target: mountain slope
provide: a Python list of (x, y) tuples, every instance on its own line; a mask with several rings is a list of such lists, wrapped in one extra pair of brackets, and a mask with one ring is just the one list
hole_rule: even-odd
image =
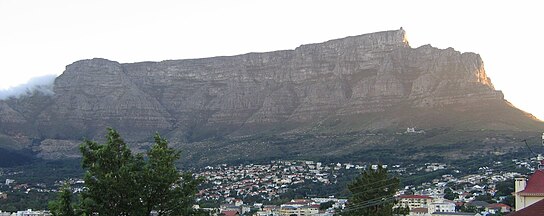
[[(307, 134), (342, 134), (353, 132), (383, 130), (396, 131), (410, 126), (427, 129), (446, 128), (450, 131), (460, 130), (537, 131), (544, 129), (543, 123), (532, 116), (510, 105), (493, 86), (485, 71), (482, 59), (476, 53), (461, 53), (451, 48), (443, 50), (427, 45), (412, 49), (405, 37), (405, 31), (401, 29), (338, 39), (316, 44), (303, 45), (293, 50), (289, 50), (213, 58), (132, 63), (124, 64), (103, 59), (82, 60), (67, 66), (63, 74), (54, 81), (54, 96), (37, 95), (0, 101), (0, 132), (9, 137), (19, 137), (19, 145), (33, 149), (45, 158), (49, 154), (40, 147), (46, 139), (48, 147), (55, 146), (55, 141), (66, 147), (64, 140), (79, 140), (83, 137), (99, 138), (107, 126), (115, 127), (135, 146), (145, 145), (151, 135), (157, 131), (167, 135), (177, 146), (198, 149), (213, 140), (215, 146), (249, 136), (255, 137), (285, 134), (297, 136)], [(265, 149), (269, 147), (254, 144), (262, 139), (241, 145), (241, 149), (259, 146)], [(235, 156), (251, 154), (249, 150)], [(303, 142), (293, 142), (288, 148)], [(345, 144), (344, 149), (354, 148)], [(51, 153), (56, 153), (53, 147)]]

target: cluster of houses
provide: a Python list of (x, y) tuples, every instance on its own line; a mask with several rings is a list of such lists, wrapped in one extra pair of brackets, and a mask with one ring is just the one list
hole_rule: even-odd
[[(231, 196), (243, 198), (243, 195), (259, 195), (270, 200), (286, 190), (290, 185), (303, 183), (307, 181), (320, 182), (327, 184), (336, 184), (338, 170), (354, 170), (367, 168), (363, 165), (343, 164), (329, 164), (325, 165), (311, 161), (274, 161), (270, 164), (262, 165), (242, 165), (231, 167), (224, 165), (213, 167), (208, 167), (197, 175), (205, 177), (208, 183), (214, 185), (200, 192), (205, 199), (217, 199), (230, 204)], [(452, 170), (452, 174), (446, 174), (416, 186), (408, 186), (398, 194), (411, 192), (418, 195), (397, 195), (399, 206), (408, 206), (410, 210), (410, 215), (419, 215), (423, 216), (430, 215), (480, 215), (507, 214), (516, 208), (499, 202), (507, 197), (502, 196), (492, 202), (477, 201), (476, 197), (489, 194), (493, 196), (497, 193), (496, 182), (512, 181), (521, 174), (514, 172), (510, 172), (484, 166), (480, 168), (478, 173), (457, 177), (460, 171)], [(335, 210), (344, 208), (345, 201), (334, 201), (335, 208), (323, 209), (316, 208), (323, 200), (319, 200), (307, 199), (313, 201), (304, 203), (300, 200), (296, 200), (276, 206), (256, 204), (242, 206), (238, 208), (228, 204), (222, 205), (218, 212), (237, 213), (244, 216), (252, 209), (256, 216), (269, 215), (333, 215)], [(422, 174), (447, 169), (449, 165), (442, 163), (427, 163), (422, 166), (414, 167), (402, 167), (398, 165), (389, 166), (389, 170), (405, 176), (418, 176)], [(450, 200), (444, 198), (445, 189), (451, 189), (455, 197)], [(530, 163), (516, 160), (514, 164), (518, 167), (530, 167)], [(474, 209), (475, 213), (461, 212), (462, 208), (467, 209)], [(497, 166), (501, 166), (501, 162), (497, 162)], [(328, 178), (328, 182), (320, 181)]]
[[(205, 209), (211, 212), (216, 212), (212, 215), (240, 216), (238, 215), (268, 216), (332, 216), (340, 212), (345, 209), (348, 199), (325, 198), (294, 199), (280, 205), (264, 205), (260, 203), (255, 203), (251, 205), (244, 204), (244, 202), (239, 199), (230, 198), (225, 200), (229, 204), (223, 204), (217, 209)], [(449, 216), (453, 215), (470, 216), (480, 216), (500, 213), (505, 214), (511, 211), (511, 207), (501, 203), (495, 203), (491, 204), (481, 201), (473, 201), (465, 203), (453, 201), (438, 197), (434, 197), (423, 195), (401, 195), (396, 197), (397, 202), (396, 207), (408, 207), (409, 211), (408, 215), (421, 216)], [(472, 206), (480, 211), (472, 213), (458, 211), (459, 205)], [(331, 203), (323, 208), (323, 203)]]
[[(468, 215), (476, 216), (495, 215), (522, 216), (529, 216), (544, 215), (544, 159), (539, 169), (534, 170), (534, 172), (528, 179), (516, 173), (507, 172), (500, 174), (493, 174), (489, 168), (483, 168), (484, 174), (477, 174), (465, 176), (458, 179), (454, 178), (450, 175), (444, 175), (441, 180), (434, 179), (432, 185), (435, 187), (428, 187), (430, 184), (422, 184), (428, 186), (424, 189), (419, 191), (417, 195), (399, 195), (397, 206), (405, 206), (409, 208), (409, 215), (426, 216)], [(485, 194), (495, 195), (496, 189), (493, 184), (499, 181), (515, 181), (515, 189), (513, 193), (515, 199), (515, 206), (510, 206), (503, 203), (490, 203), (476, 200), (474, 196)], [(466, 185), (461, 189), (452, 191), (457, 196), (452, 200), (448, 200), (443, 198), (445, 184), (452, 183)], [(462, 208), (467, 209), (473, 208), (472, 213), (457, 211)]]
[[(513, 216), (531, 216), (544, 215), (544, 169), (538, 169), (528, 178), (522, 177), (512, 178), (515, 176), (520, 176), (513, 173), (505, 173), (501, 175), (492, 176), (489, 183), (493, 183), (493, 180), (500, 181), (515, 181), (515, 206), (512, 207), (502, 203), (488, 203), (484, 201), (479, 201), (474, 199), (474, 194), (459, 191), (453, 193), (458, 195), (452, 200), (445, 199), (443, 191), (440, 193), (436, 190), (425, 190), (419, 191), (433, 195), (423, 195), (419, 194), (409, 195), (400, 195), (396, 197), (397, 202), (396, 207), (408, 207), (409, 211), (408, 215), (419, 216), (455, 216), (453, 215), (468, 216), (504, 215)], [(258, 216), (290, 216), (295, 215), (300, 216), (304, 215), (325, 216), (333, 215), (346, 206), (347, 200), (343, 199), (329, 198), (314, 198), (312, 199), (305, 199), (293, 200), (278, 206), (257, 204), (254, 208), (260, 209), (251, 215)], [(488, 185), (482, 186), (477, 186), (477, 182), (484, 183), (485, 176), (477, 175), (471, 175), (456, 179), (449, 175), (444, 175), (442, 179), (448, 179), (456, 182), (460, 184), (473, 183), (474, 185), (467, 184), (469, 188), (464, 188), (474, 193), (490, 193), (497, 192), (495, 188)], [(238, 213), (230, 215), (244, 215), (246, 212), (233, 208), (222, 206), (221, 209), (227, 212)], [(327, 209), (320, 209), (320, 205), (328, 202), (332, 203)], [(462, 212), (458, 210), (463, 208), (468, 209), (472, 208), (474, 212)], [(239, 203), (243, 201), (234, 199)], [(438, 181), (435, 185), (441, 185)]]
[[(214, 215), (237, 216), (242, 215), (265, 216), (290, 216), (294, 215), (301, 216), (333, 216), (338, 209), (343, 209), (347, 203), (347, 199), (327, 198), (297, 199), (294, 199), (280, 205), (264, 205), (261, 203), (255, 203), (252, 205), (245, 205), (242, 200), (230, 198), (225, 201), (229, 204), (223, 204), (217, 209), (206, 209)], [(329, 205), (322, 206), (325, 202)]]
[(268, 164), (254, 164), (234, 166), (229, 166), (224, 164), (213, 167), (209, 166), (203, 170), (196, 173), (196, 176), (205, 178), (206, 187), (198, 193), (202, 200), (220, 200), (233, 196), (237, 197), (256, 196), (260, 197), (264, 200), (272, 200), (278, 197), (287, 191), (290, 186), (312, 182), (327, 185), (336, 183), (338, 170), (347, 169), (362, 169), (362, 166), (346, 163), (342, 164), (340, 163), (324, 164), (320, 162), (308, 161), (272, 161)]
[[(435, 198), (423, 195), (402, 195), (398, 197), (399, 203), (398, 201), (397, 207), (402, 207), (407, 206), (410, 210), (409, 215), (422, 216), (435, 216), (458, 215), (468, 215), (473, 216), (491, 214), (506, 213), (511, 211), (511, 207), (505, 204), (497, 203), (490, 204), (483, 201), (471, 201), (466, 203), (453, 201), (442, 198)], [(467, 206), (473, 206), (474, 208), (482, 211), (471, 213), (457, 211), (462, 205)]]
[[(348, 163), (334, 163), (324, 164), (320, 162), (308, 161), (272, 161), (268, 164), (254, 164), (230, 166), (224, 164), (205, 168), (194, 175), (205, 178), (205, 185), (199, 193), (198, 200), (215, 200), (223, 203), (217, 208), (208, 210), (218, 215), (292, 216), (301, 215), (332, 216), (346, 206), (347, 199), (327, 198), (311, 198), (294, 200), (278, 205), (264, 205), (260, 203), (245, 204), (242, 199), (247, 196), (258, 196), (265, 200), (271, 201), (287, 191), (291, 186), (310, 182), (324, 185), (336, 184), (340, 173), (348, 171), (356, 171), (367, 167), (363, 165), (356, 165)], [(451, 170), (451, 174), (445, 174), (418, 185), (410, 185), (400, 191), (397, 197), (397, 207), (409, 207), (409, 215), (425, 216), (460, 215), (484, 215), (505, 214), (517, 216), (522, 215), (544, 215), (534, 213), (536, 207), (544, 208), (544, 165), (539, 169), (533, 169), (534, 173), (528, 179), (524, 178), (518, 173), (498, 170), (494, 167), (481, 167), (478, 173), (459, 177), (458, 172)], [(515, 206), (510, 206), (497, 202), (502, 200), (506, 197), (501, 197), (489, 203), (476, 200), (478, 196), (489, 194), (493, 197), (497, 193), (496, 182), (515, 181)], [(405, 177), (410, 176), (418, 177), (423, 173), (428, 173), (448, 169), (448, 165), (441, 163), (428, 163), (421, 166), (410, 166), (390, 165), (389, 170)], [(47, 211), (38, 211), (26, 210), (15, 212), (0, 212), (0, 216), (46, 216), (51, 214)], [(71, 184), (75, 190), (81, 190), (82, 180), (78, 179), (69, 179), (67, 183)], [(9, 185), (13, 189), (27, 189), (11, 179), (6, 179), (5, 185)], [(514, 161), (517, 167), (530, 167), (530, 162)], [(446, 189), (455, 195), (449, 200), (444, 198)], [(8, 194), (0, 192), (0, 199), (8, 199)], [(474, 213), (460, 212), (470, 208), (475, 209)], [(323, 206), (324, 202), (330, 205)]]
[[(22, 191), (27, 193), (31, 191), (35, 191), (44, 193), (55, 192), (56, 192), (56, 190), (48, 188), (45, 184), (41, 183), (33, 184), (23, 183), (19, 183), (12, 179), (7, 178), (6, 180), (5, 178), (5, 182), (3, 185), (10, 189), (12, 191)], [(8, 194), (5, 192), (0, 191), (0, 200), (4, 199), (8, 199)], [(1, 186), (3, 184), (1, 183), (0, 183)]]
[(14, 212), (4, 212), (0, 210), (0, 216), (53, 216), (50, 211), (45, 210), (43, 211), (35, 211), (31, 209), (26, 210)]

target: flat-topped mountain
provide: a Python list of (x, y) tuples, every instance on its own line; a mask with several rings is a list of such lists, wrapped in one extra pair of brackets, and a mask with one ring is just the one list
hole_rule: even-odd
[[(439, 49), (427, 45), (412, 49), (407, 40), (403, 29), (354, 36), (315, 44), (303, 45), (295, 49), (262, 53), (251, 53), (234, 56), (155, 62), (121, 63), (104, 59), (83, 60), (72, 63), (54, 82), (54, 95), (37, 94), (0, 101), (0, 135), (0, 148), (26, 148), (45, 158), (58, 158), (70, 153), (83, 137), (92, 138), (101, 137), (108, 125), (117, 129), (135, 146), (147, 142), (155, 131), (167, 136), (176, 145), (197, 150), (213, 142), (216, 148), (229, 146), (225, 140), (237, 140), (243, 137), (272, 136), (302, 136), (306, 134), (340, 134), (382, 130), (400, 130), (407, 127), (415, 127), (428, 130), (435, 128), (469, 131), (536, 131), (544, 129), (543, 123), (532, 116), (510, 105), (487, 77), (481, 57), (474, 53), (461, 53), (451, 48)], [(235, 153), (236, 158), (243, 158), (255, 146), (268, 147), (249, 141)], [(339, 148), (351, 149), (350, 144)], [(295, 142), (288, 145), (301, 145)]]

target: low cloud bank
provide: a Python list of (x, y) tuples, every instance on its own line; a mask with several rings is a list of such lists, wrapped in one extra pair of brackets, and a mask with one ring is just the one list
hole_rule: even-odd
[(53, 88), (54, 79), (58, 76), (54, 75), (44, 75), (46, 76), (35, 77), (29, 80), (27, 83), (4, 90), (0, 90), (0, 100), (4, 100), (10, 98), (18, 98), (22, 96), (27, 96), (38, 92), (47, 95), (54, 95)]

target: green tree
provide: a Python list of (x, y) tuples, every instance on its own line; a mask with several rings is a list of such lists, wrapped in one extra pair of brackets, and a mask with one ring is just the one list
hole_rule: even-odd
[(49, 202), (48, 206), (54, 216), (75, 216), (74, 208), (72, 205), (72, 192), (69, 186), (65, 185), (60, 191), (56, 200)]
[(410, 214), (410, 208), (407, 206), (401, 206), (393, 208), (393, 214), (396, 215), (406, 215)]
[(325, 210), (332, 207), (334, 203), (333, 201), (327, 201), (329, 202), (320, 203), (319, 210)]
[(499, 182), (496, 184), (496, 188), (497, 192), (496, 192), (495, 196), (506, 196), (511, 195), (514, 191), (515, 187), (514, 185), (514, 181), (508, 180), (507, 181)]
[(495, 203), (494, 199), (493, 201), (493, 196), (490, 195), (492, 194), (486, 193), (475, 197), (475, 200), (480, 201), (484, 201), (490, 203)]
[(194, 199), (200, 179), (194, 179), (190, 173), (179, 173), (175, 166), (175, 161), (180, 158), (180, 152), (168, 147), (168, 142), (157, 134), (155, 136), (155, 143), (145, 156), (141, 154), (133, 155), (127, 145), (120, 136), (118, 132), (113, 129), (109, 128), (106, 143), (100, 144), (86, 140), (81, 147), (83, 158), (83, 168), (87, 170), (84, 177), (86, 189), (82, 194), (80, 201), (80, 214), (90, 215), (96, 213), (100, 215), (115, 215), (148, 216), (153, 209), (160, 215), (197, 215), (201, 213), (193, 210)]
[(460, 207), (460, 212), (464, 212), (475, 213), (479, 212), (483, 209), (479, 209), (475, 206), (471, 205), (466, 205), (466, 204)]
[(446, 188), (444, 191), (444, 198), (450, 200), (455, 200), (453, 199), (457, 198), (457, 196), (453, 191), (451, 188)]
[(155, 145), (147, 152), (148, 160), (146, 164), (144, 173), (146, 181), (146, 187), (144, 188), (146, 212), (150, 212), (152, 210), (156, 210), (161, 215), (191, 215), (195, 214), (192, 207), (195, 199), (194, 194), (196, 194), (198, 184), (202, 181), (199, 179), (194, 179), (190, 173), (180, 174), (175, 166), (175, 161), (180, 158), (180, 152), (168, 147), (168, 143), (165, 139), (161, 138), (159, 134), (155, 134)]
[(410, 190), (407, 190), (402, 194), (407, 195), (414, 195), (415, 193), (416, 192), (412, 189), (408, 189)]
[(515, 206), (515, 197), (513, 195), (509, 195), (505, 197), (501, 202), (502, 203), (510, 206), (513, 207)]
[(120, 136), (118, 132), (108, 127), (107, 139), (106, 143), (102, 145), (92, 141), (86, 140), (80, 148), (83, 156), (82, 166), (86, 170), (84, 178), (87, 189), (82, 193), (82, 197), (85, 201), (86, 205), (82, 205), (83, 211), (97, 213), (100, 215), (145, 215), (144, 210), (140, 200), (141, 190), (145, 186), (142, 184), (143, 162), (143, 157), (139, 156), (133, 156), (127, 145)]
[(388, 176), (387, 169), (380, 165), (379, 165), (377, 169), (372, 169), (370, 166), (365, 170), (352, 182), (347, 186), (351, 194), (348, 200), (348, 204), (346, 209), (342, 213), (342, 215), (375, 216), (388, 216), (393, 215), (393, 207), (395, 203), (395, 198), (393, 197), (398, 189), (400, 182), (398, 178), (390, 177)]

